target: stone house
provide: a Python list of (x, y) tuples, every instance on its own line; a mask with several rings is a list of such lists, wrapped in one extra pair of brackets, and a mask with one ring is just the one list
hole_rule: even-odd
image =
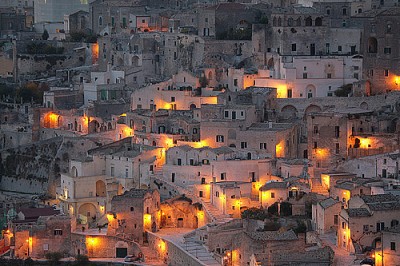
[(70, 247), (71, 221), (70, 217), (61, 214), (52, 208), (24, 208), (19, 212), (17, 220), (10, 221), (10, 230), (14, 237), (10, 244), (14, 246), (12, 256), (19, 258), (25, 258), (30, 257), (39, 258), (43, 258), (47, 252), (59, 252), (65, 254), (70, 254)]
[(365, 247), (370, 247), (375, 248), (381, 246), (381, 232), (387, 228), (391, 228), (399, 224), (399, 220), (400, 202), (398, 197), (391, 194), (381, 194), (379, 195), (364, 195), (352, 197), (348, 203), (348, 209), (343, 209), (339, 215), (339, 224), (337, 242), (338, 247), (351, 251)]
[(312, 205), (312, 223), (314, 228), (319, 234), (323, 234), (327, 233), (331, 230), (337, 230), (339, 222), (339, 213), (341, 212), (342, 206), (341, 202), (331, 197), (318, 202)]
[(125, 239), (133, 240), (138, 243), (142, 244), (144, 241), (144, 233), (146, 229), (155, 232), (159, 229), (161, 221), (160, 200), (160, 193), (156, 190), (148, 190), (132, 189), (120, 195), (113, 197), (111, 204), (111, 211), (107, 215), (108, 222), (107, 236), (121, 236)]
[[(382, 233), (382, 248), (375, 251), (375, 257), (382, 258), (383, 258), (383, 263), (382, 261), (381, 265), (396, 265), (400, 264), (400, 258), (398, 250), (399, 249), (400, 237), (400, 226), (398, 225), (393, 227), (385, 229)], [(383, 255), (382, 253), (383, 250)]]
[(195, 229), (204, 226), (207, 222), (206, 214), (203, 209), (201, 204), (197, 203), (193, 204), (192, 200), (188, 198), (184, 195), (166, 200), (162, 202), (160, 207), (161, 211), (161, 219), (160, 228), (165, 227), (188, 228)]

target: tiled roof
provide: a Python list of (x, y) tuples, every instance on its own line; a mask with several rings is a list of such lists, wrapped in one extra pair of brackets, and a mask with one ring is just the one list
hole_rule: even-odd
[(339, 201), (332, 198), (329, 198), (325, 199), (318, 203), (322, 206), (321, 207), (325, 209), (330, 207), (338, 203), (339, 203)]
[(362, 200), (366, 203), (371, 211), (381, 211), (396, 210), (400, 210), (400, 197), (390, 194), (380, 194), (378, 195), (364, 195), (360, 196)]
[(126, 198), (144, 198), (144, 197), (148, 192), (151, 193), (155, 190), (137, 189), (132, 189), (128, 191), (123, 192), (125, 193), (124, 194), (113, 197), (113, 199), (111, 200), (116, 201), (123, 200)]
[(366, 217), (371, 216), (370, 212), (366, 209), (364, 208), (351, 208), (347, 210), (349, 217)]
[(298, 240), (297, 236), (293, 230), (290, 230), (285, 232), (273, 231), (253, 232), (246, 232), (246, 233), (250, 238), (254, 240), (265, 241), (272, 241), (291, 240)]
[(56, 215), (60, 213), (61, 212), (50, 207), (48, 208), (22, 208), (21, 207), (20, 212), (24, 213), (25, 219), (34, 219), (39, 217), (40, 216), (47, 216)]
[(288, 183), (286, 182), (270, 182), (264, 185), (260, 188), (260, 191), (266, 191), (272, 189), (286, 189), (288, 187)]

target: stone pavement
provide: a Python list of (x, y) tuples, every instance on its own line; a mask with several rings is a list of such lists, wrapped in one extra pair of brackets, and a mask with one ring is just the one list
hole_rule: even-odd
[(177, 246), (186, 251), (203, 263), (204, 265), (211, 266), (220, 266), (221, 264), (217, 262), (202, 244), (201, 242), (197, 240), (193, 237), (188, 237), (184, 238), (184, 236), (193, 231), (192, 229), (178, 228), (164, 228), (154, 234), (160, 237), (173, 243)]
[(323, 245), (331, 247), (335, 253), (335, 256), (333, 264), (335, 266), (360, 266), (359, 262), (354, 255), (350, 254), (345, 250), (338, 247), (337, 248), (336, 241), (336, 233), (334, 232), (330, 232), (328, 233), (323, 235), (319, 235), (319, 239), (320, 239)]

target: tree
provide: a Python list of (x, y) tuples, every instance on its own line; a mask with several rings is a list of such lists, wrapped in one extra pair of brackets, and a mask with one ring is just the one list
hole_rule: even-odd
[(48, 40), (49, 36), (49, 34), (47, 30), (45, 29), (42, 35), (42, 39), (44, 40)]
[(347, 96), (351, 93), (352, 89), (352, 84), (347, 84), (342, 86), (338, 89), (334, 91), (336, 92), (334, 92), (337, 97), (349, 97)]

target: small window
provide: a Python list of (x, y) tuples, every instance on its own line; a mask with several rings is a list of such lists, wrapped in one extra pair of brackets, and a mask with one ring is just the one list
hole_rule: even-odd
[(396, 242), (392, 242), (390, 243), (391, 249), (392, 251), (396, 251)]
[(384, 50), (384, 54), (391, 54), (391, 48), (389, 47), (385, 47)]
[(338, 52), (341, 52), (342, 50), (342, 46), (339, 45), (338, 48)]
[(297, 49), (295, 42), (293, 45), (292, 43), (292, 47), (291, 45), (292, 48), (292, 51), (296, 51)]
[(171, 102), (175, 102), (175, 97), (171, 97)]
[(217, 135), (216, 138), (216, 142), (224, 142), (224, 136), (222, 135)]
[(317, 149), (318, 147), (318, 146), (317, 142), (314, 142), (314, 149)]
[(363, 225), (363, 232), (368, 232), (369, 230), (369, 225)]
[(334, 215), (334, 224), (337, 225), (338, 225), (338, 215)]
[(307, 73), (303, 73), (303, 79), (307, 79)]
[(260, 149), (262, 150), (266, 150), (267, 148), (267, 143), (260, 143)]
[(62, 235), (63, 231), (62, 233), (62, 229), (55, 229), (54, 231), (54, 235)]
[(229, 116), (229, 111), (225, 111), (224, 114), (225, 118), (228, 118)]
[(332, 74), (331, 73), (327, 73), (327, 78), (330, 79), (332, 78)]
[(384, 72), (385, 77), (388, 77), (389, 75), (389, 70), (387, 69), (385, 69)]
[(271, 192), (271, 198), (275, 198), (275, 193), (273, 192)]
[(220, 178), (222, 180), (226, 180), (226, 173), (221, 173)]
[(134, 211), (134, 207), (130, 207), (130, 211), (133, 212)]
[(217, 190), (216, 195), (216, 197), (219, 197), (219, 192)]
[(241, 142), (241, 147), (242, 149), (246, 149), (247, 147), (247, 142)]

